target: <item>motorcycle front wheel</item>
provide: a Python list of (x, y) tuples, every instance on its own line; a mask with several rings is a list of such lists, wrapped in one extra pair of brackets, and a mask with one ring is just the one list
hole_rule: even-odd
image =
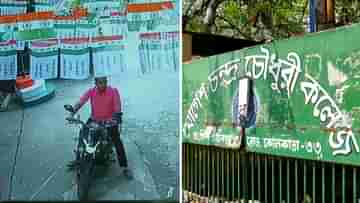
[(93, 170), (94, 166), (94, 160), (92, 156), (84, 152), (80, 154), (79, 151), (77, 156), (79, 165), (77, 168), (77, 175), (76, 173), (77, 180), (77, 191), (78, 197), (80, 201), (84, 200), (88, 200), (88, 197), (92, 175)]

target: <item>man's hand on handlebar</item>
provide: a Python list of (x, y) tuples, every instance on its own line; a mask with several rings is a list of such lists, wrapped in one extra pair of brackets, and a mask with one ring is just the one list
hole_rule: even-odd
[(112, 118), (112, 120), (118, 124), (121, 124), (122, 122), (122, 114), (124, 113), (120, 112), (115, 112), (117, 113), (113, 113)]
[(112, 125), (119, 125), (120, 124), (118, 120), (114, 119), (113, 119), (110, 121)]

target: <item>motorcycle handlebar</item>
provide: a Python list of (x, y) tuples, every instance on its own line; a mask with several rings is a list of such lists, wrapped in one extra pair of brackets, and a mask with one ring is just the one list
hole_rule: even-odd
[[(89, 128), (92, 128), (93, 127), (91, 123), (87, 124), (79, 119), (77, 119), (72, 117), (68, 117), (65, 119), (71, 123), (73, 123), (80, 124)], [(107, 121), (99, 122), (91, 121), (97, 124), (95, 125), (101, 126), (99, 127), (105, 128), (112, 127), (117, 125), (117, 123), (113, 121)]]
[(81, 125), (86, 125), (84, 122), (79, 119), (78, 119), (71, 117), (67, 117), (66, 120), (72, 123), (83, 124)]
[[(114, 121), (110, 121), (94, 122), (101, 127), (106, 128), (115, 126), (122, 123), (122, 118), (123, 112), (117, 112), (119, 113), (114, 113), (113, 116)], [(67, 104), (65, 105), (64, 106), (65, 110), (66, 110), (71, 113), (72, 113), (72, 116), (66, 118), (66, 120), (72, 123), (80, 124), (89, 128), (93, 127), (90, 125), (92, 124), (88, 124), (82, 121), (78, 118), (74, 118), (74, 114), (76, 113), (72, 105)]]

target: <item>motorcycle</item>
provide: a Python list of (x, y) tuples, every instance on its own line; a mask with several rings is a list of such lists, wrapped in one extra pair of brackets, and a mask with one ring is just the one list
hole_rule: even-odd
[[(87, 200), (90, 187), (91, 181), (96, 164), (100, 163), (107, 164), (114, 161), (113, 156), (113, 150), (112, 148), (113, 144), (110, 136), (108, 132), (108, 128), (117, 125), (117, 123), (112, 121), (108, 121), (100, 122), (91, 121), (85, 122), (81, 120), (79, 114), (75, 119), (75, 113), (74, 108), (70, 105), (64, 105), (65, 110), (66, 110), (74, 115), (66, 118), (66, 120), (71, 124), (80, 125), (80, 130), (77, 148), (74, 152), (75, 152), (76, 172), (77, 194), (80, 200)], [(116, 115), (118, 118), (122, 116), (122, 113)]]

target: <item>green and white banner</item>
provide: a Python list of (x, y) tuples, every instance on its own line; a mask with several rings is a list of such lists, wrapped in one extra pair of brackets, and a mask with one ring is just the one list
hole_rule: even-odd
[(142, 33), (139, 35), (140, 43), (138, 48), (140, 61), (140, 71), (142, 74), (152, 72), (158, 70), (165, 70), (170, 72), (179, 70), (179, 32), (173, 31), (175, 32), (156, 32)]
[(30, 74), (31, 78), (35, 80), (42, 79), (53, 79), (58, 77), (58, 45), (57, 41), (35, 41), (31, 43), (30, 44)]
[(182, 132), (183, 142), (217, 146), (228, 148), (240, 148), (240, 128), (237, 124), (236, 117), (240, 110), (235, 103), (244, 91), (239, 83), (244, 76), (250, 77), (253, 82), (252, 89), (253, 95), (249, 104), (253, 106), (250, 110), (255, 117), (245, 128), (245, 136), (246, 150), (255, 152), (306, 159), (329, 161), (347, 164), (359, 165), (360, 155), (360, 79), (360, 41), (358, 37), (360, 33), (360, 25), (356, 24), (330, 31), (310, 34), (300, 38), (293, 38), (206, 58), (183, 65), (183, 117)]
[(76, 34), (76, 28), (75, 21), (69, 20), (58, 20), (56, 23), (54, 29), (55, 27), (56, 34), (58, 39), (73, 38), (75, 38)]
[(14, 15), (25, 14), (27, 10), (27, 7), (28, 1), (22, 0), (24, 1), (15, 1), (13, 0), (9, 1), (3, 0), (1, 1), (0, 2), (0, 16)]
[(109, 36), (120, 35), (124, 37), (127, 35), (127, 28), (128, 30), (126, 15), (117, 15), (118, 13), (115, 14), (115, 13), (111, 16), (106, 18), (103, 18), (99, 19), (99, 26), (101, 29), (103, 37), (104, 36)]
[(81, 5), (85, 8), (87, 8), (89, 12), (94, 14), (99, 17), (107, 17), (111, 16), (111, 13), (114, 12), (118, 12), (123, 10), (126, 5), (124, 0), (81, 0)]
[(147, 31), (155, 30), (157, 26), (158, 26), (162, 23), (160, 13), (160, 11), (156, 11), (156, 12), (128, 13), (127, 17), (128, 25), (128, 30), (132, 32), (137, 31), (141, 31), (139, 30), (143, 27), (145, 27)]
[(124, 45), (121, 36), (113, 36), (112, 39), (104, 40), (98, 42), (92, 43), (92, 53), (94, 72), (94, 76), (108, 76), (112, 75), (117, 72), (124, 72), (127, 68), (124, 55)]
[(81, 38), (85, 37), (92, 38), (97, 36), (98, 34), (98, 28), (95, 24), (83, 19), (81, 20), (57, 20), (55, 24), (55, 30), (57, 34), (57, 38), (59, 39), (74, 38)]
[(65, 41), (61, 42), (60, 57), (60, 77), (66, 79), (79, 79), (79, 80), (88, 78), (90, 75), (90, 53), (87, 42), (74, 40), (71, 40), (67, 42)]
[(16, 45), (16, 41), (14, 40), (8, 40), (10, 41), (1, 42), (0, 45), (0, 80), (11, 80), (16, 79), (18, 67), (17, 60)]

